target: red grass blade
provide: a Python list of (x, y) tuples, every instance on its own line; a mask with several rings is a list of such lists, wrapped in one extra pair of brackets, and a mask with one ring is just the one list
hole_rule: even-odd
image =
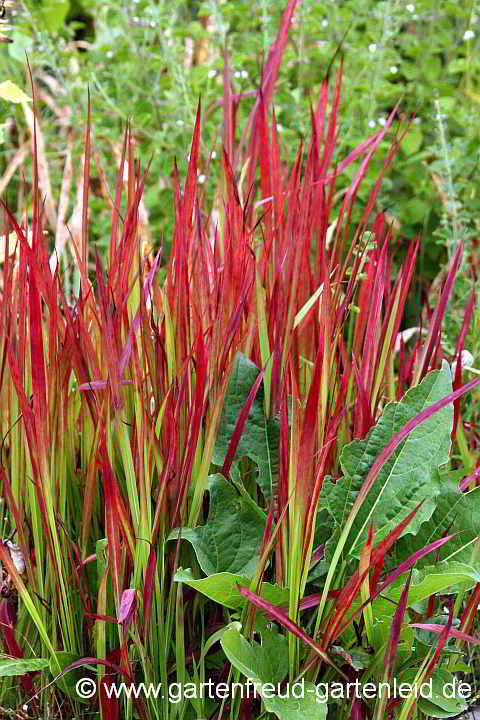
[(404, 588), (400, 597), (399, 603), (393, 618), (387, 649), (385, 654), (384, 663), (387, 673), (388, 681), (391, 682), (393, 674), (394, 666), (397, 653), (397, 649), (400, 638), (401, 629), (407, 606), (409, 589), (411, 581), (411, 571)]
[[(451, 628), (449, 634), (451, 636), (473, 645), (480, 645), (480, 638), (475, 637), (467, 633)], [(445, 631), (445, 625), (438, 624), (432, 623), (411, 623), (410, 627), (421, 629), (440, 634)]]
[(246, 588), (238, 586), (238, 590), (241, 595), (251, 602), (254, 606), (263, 611), (270, 617), (309, 646), (325, 663), (337, 670), (341, 677), (347, 679), (343, 672), (338, 669), (323, 649), (313, 640), (294, 622), (278, 608)]

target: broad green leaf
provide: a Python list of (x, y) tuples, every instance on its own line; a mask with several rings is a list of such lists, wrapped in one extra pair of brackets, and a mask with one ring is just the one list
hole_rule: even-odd
[(406, 135), (402, 141), (401, 146), (406, 155), (410, 156), (417, 152), (420, 148), (422, 144), (423, 140), (423, 134), (421, 128), (417, 125), (412, 125), (409, 129)]
[(8, 44), (8, 55), (15, 60), (24, 66), (25, 62), (25, 53), (29, 54), (33, 45), (34, 41), (32, 37), (22, 32), (18, 28), (14, 27), (10, 35), (13, 42)]
[[(383, 658), (391, 634), (392, 624), (392, 617), (396, 608), (391, 612), (389, 607), (388, 610), (392, 614), (377, 615), (376, 606), (374, 602), (373, 607), (374, 624), (373, 627), (373, 646), (376, 652), (380, 650)], [(406, 618), (402, 627), (399, 640), (395, 652), (395, 667), (399, 668), (404, 666), (404, 665), (412, 655), (412, 648), (414, 645), (415, 632), (412, 628), (405, 624), (407, 620)]]
[(267, 711), (275, 714), (282, 720), (295, 720), (302, 716), (319, 720), (325, 720), (327, 712), (326, 698), (323, 689), (319, 685), (319, 693), (313, 683), (302, 681), (289, 685), (279, 693), (279, 684), (288, 672), (288, 646), (286, 638), (273, 631), (268, 631), (265, 625), (261, 630), (262, 643), (250, 643), (235, 627), (225, 631), (220, 641), (227, 658), (236, 669), (255, 683), (255, 690), (263, 699)]
[[(316, 686), (310, 682), (306, 681), (302, 683), (296, 683), (300, 686), (296, 692), (295, 684), (290, 687), (291, 693), (291, 697), (282, 697), (285, 692), (282, 688), (282, 696), (278, 695), (271, 697), (266, 696), (266, 688), (264, 688), (263, 697), (265, 707), (268, 712), (273, 713), (281, 720), (298, 720), (302, 718), (310, 720), (325, 720), (327, 716), (327, 699), (321, 686)], [(299, 697), (293, 697), (294, 694)]]
[[(475, 541), (480, 535), (480, 486), (466, 493), (460, 491), (449, 478), (443, 478), (438, 473), (437, 480), (439, 491), (436, 497), (436, 508), (430, 522), (423, 524), (416, 536), (406, 535), (399, 540), (395, 548), (395, 558), (400, 562), (416, 551), (436, 540), (448, 534), (455, 534), (447, 543), (436, 551), (437, 559), (441, 561), (449, 558), (458, 562), (469, 563), (472, 553)], [(432, 562), (432, 557), (426, 556), (416, 564), (417, 570)]]
[(468, 67), (468, 62), (467, 58), (458, 57), (452, 60), (448, 65), (447, 72), (451, 74), (465, 73)]
[(288, 643), (285, 637), (272, 630), (268, 631), (265, 627), (261, 634), (262, 644), (256, 642), (250, 643), (236, 628), (229, 628), (223, 635), (220, 641), (222, 647), (228, 659), (234, 667), (247, 677), (255, 681), (278, 684), (284, 679), (288, 671)]
[(437, 83), (440, 76), (443, 71), (441, 59), (438, 54), (434, 54), (424, 58), (423, 66), (422, 70), (427, 80), (434, 85)]
[(404, 216), (408, 222), (413, 224), (422, 222), (430, 209), (425, 201), (419, 197), (413, 197), (404, 204), (402, 211)]
[[(460, 586), (467, 591), (480, 581), (480, 571), (465, 563), (460, 563), (452, 561), (445, 561), (419, 570), (414, 570), (408, 596), (408, 603), (410, 607), (436, 593), (448, 594), (459, 590)], [(405, 581), (403, 575), (383, 594), (395, 602), (399, 600)]]
[(23, 90), (9, 80), (0, 83), (0, 98), (12, 103), (31, 102), (31, 98), (26, 95)]
[(8, 657), (4, 655), (0, 657), (0, 677), (6, 677), (21, 676), (27, 673), (41, 671), (49, 667), (49, 660), (44, 658), (19, 659)]
[(210, 506), (208, 520), (205, 525), (194, 528), (173, 529), (167, 540), (176, 540), (179, 536), (192, 544), (201, 568), (206, 575), (224, 572), (236, 573), (251, 577), (255, 574), (264, 532), (264, 523), (261, 511), (256, 512), (254, 508), (223, 476), (217, 474), (209, 477)]
[(47, 28), (48, 32), (55, 34), (62, 28), (69, 9), (69, 0), (49, 0), (44, 2), (41, 11), (41, 16)]
[[(439, 634), (435, 632), (420, 628), (414, 628), (415, 638), (415, 643), (419, 643), (429, 648), (437, 648), (439, 643)], [(459, 651), (456, 640), (453, 636), (447, 637), (447, 639), (442, 649), (442, 654), (444, 655), (449, 652), (458, 655)], [(445, 626), (448, 624), (448, 615), (434, 615), (428, 618), (428, 623)], [(452, 628), (458, 630), (460, 629), (460, 619), (454, 617), (452, 623)]]
[[(226, 607), (239, 610), (244, 607), (246, 601), (238, 591), (238, 586), (248, 587), (251, 581), (249, 578), (225, 572), (216, 574), (203, 579), (195, 579), (190, 569), (185, 570), (179, 569), (175, 575), (174, 580), (188, 585), (212, 600)], [(262, 583), (260, 594), (267, 601), (277, 606), (287, 605), (289, 597), (289, 589), (267, 583)]]
[[(442, 718), (457, 716), (468, 710), (468, 705), (465, 700), (459, 692), (459, 686), (460, 680), (443, 668), (437, 668), (432, 676), (424, 685), (418, 699), (418, 708), (429, 717)], [(398, 683), (403, 682), (408, 683), (413, 686), (415, 680), (416, 670), (410, 668), (402, 676)]]
[[(373, 524), (376, 531), (375, 540), (379, 541), (398, 525), (419, 503), (424, 501), (416, 516), (406, 529), (405, 534), (417, 534), (423, 522), (430, 519), (435, 509), (436, 497), (441, 490), (437, 481), (437, 467), (448, 462), (454, 409), (449, 405), (435, 414), (412, 431), (408, 437), (396, 450), (380, 471), (353, 524), (346, 546), (353, 553), (365, 542), (369, 525)], [(321, 498), (323, 506), (327, 508), (334, 519), (338, 528), (342, 527), (373, 463), (394, 435), (422, 410), (452, 392), (451, 374), (448, 364), (444, 363), (442, 370), (429, 373), (420, 384), (407, 392), (401, 402), (389, 403), (378, 423), (371, 431), (367, 439), (352, 442), (343, 449), (340, 460), (344, 475), (334, 486), (330, 478), (326, 479)]]
[[(382, 662), (391, 633), (392, 619), (397, 607), (396, 603), (382, 594), (374, 599), (372, 604), (373, 616), (373, 640), (371, 644), (376, 652), (380, 651)], [(407, 610), (395, 653), (395, 667), (402, 667), (411, 655), (414, 644), (415, 632), (413, 628), (409, 627), (410, 617)], [(362, 602), (358, 594), (351, 606), (351, 614), (357, 612)], [(358, 648), (347, 650), (354, 660), (358, 663)], [(345, 648), (348, 629), (341, 635), (342, 644)], [(372, 656), (366, 652), (363, 657), (370, 658), (364, 667), (370, 666), (372, 662)], [(402, 576), (402, 590), (405, 584), (405, 576)], [(354, 640), (353, 630), (351, 626), (350, 631)], [(381, 677), (383, 675), (383, 666)]]
[(83, 698), (76, 690), (76, 686), (78, 681), (85, 676), (85, 671), (83, 667), (75, 668), (67, 672), (64, 676), (58, 677), (58, 666), (62, 671), (82, 657), (78, 655), (67, 651), (58, 651), (57, 654), (58, 665), (52, 660), (50, 663), (50, 672), (56, 678), (56, 685), (66, 694), (74, 700), (85, 703), (91, 703), (91, 699)]
[[(444, 561), (418, 570), (414, 569), (412, 573), (412, 578), (408, 598), (408, 606), (412, 607), (427, 599), (433, 594), (438, 593), (447, 594), (455, 592), (460, 589), (467, 590), (475, 586), (480, 580), (480, 572), (470, 565), (452, 561)], [(390, 621), (394, 613), (405, 583), (405, 575), (402, 575), (388, 588), (381, 595), (374, 599), (372, 606), (375, 619), (375, 631), (379, 644), (388, 640), (390, 629)], [(357, 597), (352, 604), (352, 613), (358, 609), (360, 603)]]
[[(264, 409), (264, 389), (262, 384), (259, 388), (237, 449), (236, 458), (248, 457), (258, 465), (258, 483), (267, 501), (271, 499), (272, 489), (276, 483), (279, 467), (279, 447), (280, 437), (279, 422), (277, 418), (266, 419)], [(217, 465), (223, 465), (236, 424), (237, 418), (247, 399), (250, 391), (259, 373), (257, 366), (241, 354), (237, 354), (230, 379), (221, 416), (220, 424), (212, 460)]]
[[(286, 636), (280, 634), (275, 624), (270, 622), (262, 613), (257, 612), (255, 628), (256, 634), (260, 636), (261, 644), (259, 652), (265, 667), (266, 677), (268, 671), (269, 682), (280, 683), (286, 676), (288, 672), (288, 640)], [(254, 647), (259, 645), (255, 642)]]
[(242, 634), (238, 630), (230, 629), (223, 634), (220, 643), (230, 663), (240, 672), (247, 677), (255, 681), (261, 681), (261, 677), (262, 673), (259, 665), (258, 658), (254, 649)]

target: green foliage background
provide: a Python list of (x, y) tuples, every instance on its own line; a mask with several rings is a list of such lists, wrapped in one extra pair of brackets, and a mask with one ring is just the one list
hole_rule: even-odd
[[(286, 158), (292, 161), (301, 137), (309, 136), (309, 104), (316, 105), (321, 81), (340, 42), (345, 56), (341, 130), (338, 159), (378, 129), (398, 101), (405, 118), (415, 117), (393, 169), (383, 183), (378, 205), (398, 221), (397, 246), (400, 257), (408, 239), (420, 233), (423, 238), (416, 298), (411, 300), (407, 324), (417, 324), (424, 294), (460, 239), (466, 240), (466, 264), (471, 252), (471, 238), (478, 234), (479, 186), (478, 182), (479, 130), (476, 118), (480, 100), (478, 39), (480, 10), (475, 0), (420, 0), (410, 3), (400, 0), (322, 0), (303, 0), (298, 6), (277, 85), (275, 107)], [(0, 47), (0, 74), (28, 90), (24, 59), (26, 52), (40, 87), (46, 74), (54, 77), (65, 92), (54, 101), (71, 107), (76, 127), (76, 158), (81, 156), (89, 86), (93, 104), (94, 142), (111, 183), (115, 166), (110, 143), (120, 141), (127, 119), (131, 119), (137, 135), (139, 153), (143, 167), (153, 158), (145, 195), (154, 245), (164, 242), (168, 255), (173, 223), (170, 176), (175, 158), (183, 178), (185, 172), (196, 105), (201, 96), (203, 109), (201, 181), (213, 203), (222, 141), (223, 48), (230, 56), (234, 93), (256, 90), (262, 69), (286, 3), (267, 0), (106, 0), (25, 0), (9, 10), (11, 44)], [(39, 107), (55, 196), (59, 195), (66, 141), (53, 112), (39, 99)], [(4, 170), (26, 132), (22, 108), (0, 103), (0, 175)], [(107, 246), (110, 215), (102, 198), (92, 197), (92, 239), (102, 251)], [(472, 284), (465, 275), (457, 290), (456, 307), (462, 308)], [(243, 128), (254, 98), (246, 97), (239, 103), (238, 126)], [(380, 152), (369, 165), (368, 180), (374, 181), (383, 163)], [(6, 193), (11, 207), (17, 203), (19, 172)], [(451, 344), (462, 319), (452, 316), (447, 323)], [(357, 169), (353, 165), (339, 184), (339, 191)], [(370, 182), (359, 191), (360, 202), (366, 200)]]

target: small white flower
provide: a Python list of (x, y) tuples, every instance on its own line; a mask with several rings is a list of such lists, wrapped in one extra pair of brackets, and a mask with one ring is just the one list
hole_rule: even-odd
[(382, 126), (385, 126), (386, 124), (386, 118), (382, 117), (378, 118), (378, 124)]
[(248, 78), (248, 71), (244, 70), (242, 70), (241, 73), (241, 77), (244, 79)]
[(374, 43), (371, 43), (368, 47), (369, 52), (374, 53), (376, 51), (377, 47), (378, 46)]
[(368, 125), (370, 128), (374, 128), (376, 123), (375, 122), (372, 118), (370, 121), (369, 119)]
[(390, 67), (390, 72), (391, 74), (395, 74), (399, 71), (398, 70), (397, 66), (393, 65), (391, 66)]
[(184, 126), (184, 121), (180, 119), (176, 121), (177, 126), (181, 127)]
[(155, 28), (156, 26), (156, 22), (153, 20), (150, 21), (150, 26), (151, 28)]
[(463, 36), (463, 40), (465, 40), (465, 41), (473, 39), (475, 36), (475, 32), (470, 29), (466, 31), (465, 32)]
[(171, 28), (166, 28), (164, 32), (164, 36), (168, 38), (170, 38), (172, 34), (172, 32)]
[(114, 52), (113, 50), (109, 50), (108, 52), (107, 50), (106, 57), (110, 59), (111, 58), (114, 56)]
[(277, 124), (276, 126), (277, 132), (281, 133), (284, 132), (284, 126), (282, 124), (278, 123)]
[(407, 4), (406, 6), (406, 10), (411, 13), (414, 13), (415, 9), (415, 5), (413, 4)]
[(133, 16), (132, 21), (134, 24), (138, 24), (140, 20), (141, 19), (137, 16)]
[(214, 69), (212, 69), (208, 71), (208, 76), (209, 78), (213, 78), (217, 75), (217, 71)]
[(413, 120), (414, 124), (421, 124), (422, 120), (422, 118), (421, 117), (417, 117)]
[(199, 175), (197, 179), (198, 184), (204, 184), (206, 179), (205, 173), (204, 175), (203, 173)]
[(328, 24), (328, 19), (326, 18), (324, 18), (321, 23), (322, 27), (327, 27), (329, 23)]
[(234, 77), (236, 78), (240, 78), (241, 76), (241, 71), (235, 71), (234, 73)]
[(212, 151), (211, 154), (211, 158), (212, 160), (216, 158), (217, 156), (217, 155), (216, 151)]

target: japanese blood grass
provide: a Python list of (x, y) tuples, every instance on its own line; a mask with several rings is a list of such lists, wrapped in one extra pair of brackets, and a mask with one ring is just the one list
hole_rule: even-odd
[[(341, 67), (333, 88), (327, 76), (311, 118), (312, 133), (306, 154), (301, 146), (285, 177), (275, 114), (268, 111), (295, 4), (290, 2), (266, 63), (263, 82), (249, 120), (250, 136), (235, 151), (235, 116), (225, 63), (223, 184), (217, 195), (220, 227), (208, 227), (197, 188), (201, 130), (198, 107), (185, 186), (173, 172), (175, 226), (165, 282), (159, 285), (155, 272), (160, 258), (144, 273), (138, 246), (138, 210), (145, 182), (134, 161), (132, 134), (127, 127), (112, 206), (112, 226), (107, 274), (97, 256), (94, 273), (89, 273), (88, 208), (91, 148), (91, 103), (85, 135), (81, 246), (71, 239), (82, 284), (74, 310), (66, 303), (58, 270), (51, 271), (42, 225), (37, 163), (34, 151), (32, 233), (5, 208), (5, 243), (12, 228), (19, 244), (18, 262), (5, 251), (0, 319), (0, 391), (3, 446), (0, 469), (9, 529), (14, 529), (25, 560), (25, 579), (14, 569), (4, 544), (0, 550), (9, 579), (6, 587), (19, 604), (3, 634), (10, 655), (17, 659), (48, 659), (51, 674), (32, 677), (22, 670), (23, 690), (17, 697), (5, 684), (1, 692), (13, 704), (38, 693), (38, 712), (80, 717), (98, 709), (102, 717), (174, 718), (229, 713), (234, 717), (254, 716), (258, 709), (247, 701), (212, 704), (204, 698), (175, 704), (168, 699), (107, 697), (111, 678), (155, 684), (232, 677), (227, 650), (215, 666), (207, 652), (225, 634), (225, 612), (239, 612), (246, 643), (260, 622), (243, 595), (289, 630), (285, 676), (292, 680), (303, 672), (315, 681), (324, 662), (332, 678), (351, 675), (351, 637), (338, 649), (357, 612), (361, 616), (369, 643), (377, 643), (370, 598), (444, 543), (436, 539), (411, 552), (382, 580), (382, 571), (403, 533), (425, 516), (421, 501), (388, 528), (357, 527), (355, 540), (360, 560), (357, 571), (342, 552), (379, 471), (400, 442), (421, 420), (416, 414), (378, 455), (340, 527), (333, 527), (327, 574), (315, 603), (317, 618), (308, 620), (313, 637), (301, 626), (320, 512), (339, 487), (342, 450), (374, 429), (388, 401), (397, 399), (394, 348), (414, 267), (419, 241), (412, 243), (403, 265), (394, 272), (390, 249), (392, 234), (381, 212), (370, 222), (382, 177), (393, 160), (402, 132), (391, 136), (391, 145), (358, 229), (349, 226), (356, 193), (371, 158), (392, 130), (394, 112), (385, 126), (338, 163), (334, 150), (339, 130)], [(231, 597), (241, 604), (220, 606), (189, 588), (187, 575), (176, 572), (181, 565), (192, 568), (191, 583), (200, 582), (204, 558), (198, 549), (201, 538), (215, 527), (216, 498), (230, 496), (233, 487), (235, 501), (257, 534), (258, 563), (245, 580), (251, 589), (236, 591), (237, 576), (219, 559), (212, 577), (233, 575)], [(441, 319), (461, 253), (460, 247), (420, 360), (399, 371), (405, 390), (437, 366)], [(82, 709), (74, 686), (82, 665), (98, 666), (98, 698)], [(389, 678), (407, 600), (402, 594), (388, 647), (374, 646), (376, 654), (387, 652), (386, 674)], [(359, 159), (359, 169), (337, 208), (336, 181), (344, 169)], [(255, 375), (241, 397), (239, 412), (228, 418), (235, 401), (232, 386), (241, 384), (243, 367)], [(463, 630), (471, 628), (476, 611), (469, 586), (461, 606)], [(252, 452), (250, 418), (262, 429), (263, 439)], [(261, 595), (278, 592), (287, 608), (282, 610)], [(445, 407), (469, 388), (461, 387), (440, 402)], [(121, 197), (125, 170), (128, 174), (127, 198)], [(234, 179), (243, 167), (243, 181)], [(313, 650), (307, 655), (300, 640)]]

